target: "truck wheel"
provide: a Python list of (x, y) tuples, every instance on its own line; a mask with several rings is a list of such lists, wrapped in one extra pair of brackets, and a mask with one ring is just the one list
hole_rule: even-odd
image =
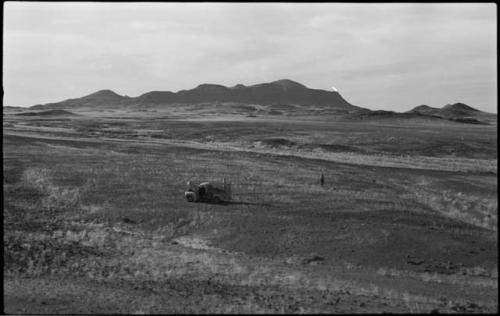
[(194, 199), (192, 195), (187, 195), (189, 196), (186, 196), (187, 201), (190, 202), (194, 202)]
[(213, 199), (214, 203), (221, 203), (221, 199), (217, 196), (216, 195)]

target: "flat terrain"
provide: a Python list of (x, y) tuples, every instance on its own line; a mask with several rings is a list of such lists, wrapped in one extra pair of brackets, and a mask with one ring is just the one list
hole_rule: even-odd
[[(114, 111), (77, 112), (73, 115), (25, 116), (4, 112), (3, 129), (4, 216), (4, 313), (346, 313), (387, 312), (494, 313), (498, 311), (497, 169), (497, 126), (416, 120), (352, 121), (330, 117), (301, 117), (189, 116), (159, 111)], [(234, 202), (219, 204), (185, 202), (183, 194), (187, 181), (221, 180), (223, 176), (232, 183)], [(325, 186), (318, 184), (321, 173), (325, 175)]]

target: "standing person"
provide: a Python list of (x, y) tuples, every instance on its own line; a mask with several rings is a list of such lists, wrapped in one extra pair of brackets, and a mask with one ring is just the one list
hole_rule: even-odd
[(324, 176), (322, 172), (320, 179), (320, 183), (322, 187), (324, 184)]

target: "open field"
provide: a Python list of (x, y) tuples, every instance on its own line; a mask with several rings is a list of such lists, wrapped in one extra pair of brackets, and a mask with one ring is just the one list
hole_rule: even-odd
[[(498, 311), (497, 168), (497, 126), (471, 125), (452, 122), (348, 121), (331, 118), (263, 117), (190, 118), (165, 112), (82, 112), (74, 116), (21, 116), (3, 113), (4, 223), (4, 297), (6, 313), (282, 313), (447, 312), (494, 313)], [(219, 180), (223, 177), (232, 182), (234, 202), (222, 204), (186, 203), (183, 194), (187, 181)], [(319, 186), (319, 174), (325, 174), (325, 186)]]

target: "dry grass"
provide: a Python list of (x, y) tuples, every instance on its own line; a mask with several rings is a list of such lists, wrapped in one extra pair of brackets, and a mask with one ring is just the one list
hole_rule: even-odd
[[(496, 199), (480, 200), (452, 191), (438, 198), (427, 200), (430, 192), (415, 190), (413, 186), (403, 187), (401, 179), (378, 179), (376, 186), (371, 178), (376, 174), (367, 169), (358, 170), (352, 163), (374, 166), (395, 163), (416, 168), (441, 168), (449, 163), (442, 159), (435, 164), (423, 158), (389, 157), (369, 157), (339, 153), (298, 153), (263, 150), (262, 153), (275, 153), (351, 163), (351, 167), (338, 166), (327, 175), (327, 180), (336, 179), (323, 188), (317, 184), (317, 175), (324, 170), (309, 161), (276, 160), (269, 156), (263, 159), (227, 151), (217, 152), (191, 151), (150, 143), (118, 145), (103, 142), (101, 147), (87, 145), (77, 149), (69, 143), (47, 146), (43, 144), (27, 145), (19, 149), (10, 149), (10, 155), (24, 162), (19, 182), (13, 185), (38, 194), (39, 198), (31, 201), (12, 193), (4, 210), (11, 220), (24, 211), (15, 224), (37, 224), (44, 228), (35, 230), (30, 226), (7, 230), (4, 236), (5, 272), (27, 276), (52, 275), (71, 275), (93, 280), (167, 281), (177, 278), (197, 280), (214, 280), (239, 286), (271, 287), (339, 292), (403, 302), (411, 312), (429, 311), (427, 306), (440, 303), (433, 298), (408, 291), (396, 291), (390, 287), (345, 279), (337, 275), (326, 275), (296, 266), (285, 265), (270, 261), (254, 262), (239, 254), (223, 253), (212, 248), (196, 249), (168, 245), (171, 240), (217, 225), (221, 218), (236, 214), (250, 216), (254, 212), (265, 214), (276, 205), (293, 216), (294, 212), (316, 212), (321, 205), (325, 212), (334, 207), (335, 211), (351, 210), (364, 211), (393, 209), (411, 212), (418, 210), (415, 201), (423, 202), (437, 209), (447, 209), (464, 215), (470, 210), (481, 213), (496, 211)], [(224, 207), (185, 203), (182, 195), (186, 180), (220, 179), (223, 174), (234, 183), (235, 198), (239, 201), (250, 201), (264, 204), (258, 207), (239, 205)], [(200, 303), (206, 312), (237, 313), (264, 313), (272, 311), (251, 298), (232, 304), (211, 301), (211, 296)], [(373, 234), (360, 232), (352, 238), (353, 245), (367, 244), (388, 236), (385, 230)], [(458, 164), (447, 168), (465, 170), (489, 170), (488, 164), (470, 167), (483, 161), (458, 159)], [(491, 283), (450, 277), (443, 282), (488, 287)], [(419, 281), (440, 283), (441, 275), (418, 275)], [(154, 311), (153, 303), (136, 308), (139, 314)], [(187, 144), (197, 148), (198, 142)], [(287, 242), (285, 232), (282, 241)], [(316, 312), (306, 309), (301, 312)]]
[(77, 188), (71, 187), (62, 187), (52, 184), (51, 175), (47, 169), (39, 168), (30, 168), (25, 170), (22, 176), (21, 185), (25, 187), (35, 189), (43, 195), (42, 206), (44, 209), (48, 209), (62, 211), (79, 208), (83, 192), (86, 188), (85, 186)]
[(472, 286), (488, 287), (498, 289), (498, 270), (494, 269), (490, 271), (478, 266), (479, 267), (467, 268), (462, 268), (460, 272), (456, 274), (449, 275), (436, 273), (404, 271), (390, 268), (380, 268), (377, 270), (377, 274), (385, 276), (398, 277), (409, 277), (421, 280), (427, 282), (439, 283), (456, 284)]
[(237, 150), (288, 156), (294, 156), (311, 159), (320, 159), (337, 162), (361, 165), (387, 167), (392, 167), (418, 169), (457, 171), (474, 172), (486, 172), (497, 173), (497, 161), (488, 159), (454, 158), (439, 158), (415, 155), (409, 156), (392, 156), (380, 154), (375, 154), (369, 155), (350, 152), (329, 152), (319, 148), (312, 151), (309, 150), (291, 149), (282, 148), (278, 149), (266, 147), (261, 148), (257, 147), (252, 148), (242, 147), (238, 144), (228, 143), (212, 143), (208, 146), (205, 144), (199, 146), (206, 148), (212, 147), (219, 149)]
[(473, 194), (449, 189), (435, 189), (430, 180), (425, 180), (423, 176), (422, 178), (413, 185), (408, 187), (414, 193), (416, 200), (427, 205), (432, 209), (441, 214), (477, 226), (496, 231), (498, 223), (497, 217), (498, 209), (498, 202), (497, 198), (493, 196)]

